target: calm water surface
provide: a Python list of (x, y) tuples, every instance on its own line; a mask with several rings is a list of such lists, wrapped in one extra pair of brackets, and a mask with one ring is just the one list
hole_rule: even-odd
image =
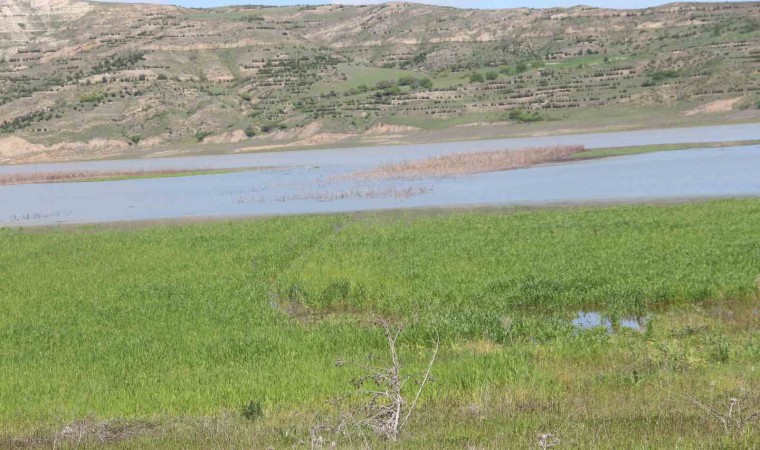
[[(760, 145), (714, 149), (698, 149), (644, 154), (550, 165), (510, 171), (444, 178), (409, 181), (356, 182), (332, 181), (333, 177), (387, 162), (455, 151), (505, 148), (503, 140), (472, 143), (453, 143), (422, 146), (372, 148), (179, 158), (163, 160), (106, 161), (38, 166), (0, 166), (0, 172), (44, 170), (94, 170), (136, 168), (248, 167), (287, 166), (282, 168), (188, 177), (100, 182), (0, 186), (0, 226), (20, 226), (219, 216), (248, 216), (340, 212), (420, 207), (480, 205), (529, 205), (561, 202), (574, 203), (747, 196), (760, 196)], [(638, 145), (648, 132), (661, 144), (666, 138), (679, 142), (694, 140), (739, 140), (760, 139), (760, 127), (702, 127), (703, 134), (683, 136), (684, 130), (618, 133), (620, 145)], [(553, 143), (583, 143), (590, 147), (606, 147), (613, 135), (578, 135)], [(545, 144), (554, 137), (511, 140), (510, 148)]]

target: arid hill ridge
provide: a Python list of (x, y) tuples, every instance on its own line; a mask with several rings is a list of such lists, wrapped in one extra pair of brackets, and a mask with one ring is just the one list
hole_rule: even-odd
[(680, 3), (640, 10), (613, 10), (585, 7), (542, 9), (468, 10), (404, 3), (368, 6), (232, 7), (199, 10), (163, 5), (78, 2), (73, 0), (0, 0), (0, 163), (100, 157), (142, 152), (146, 149), (201, 142), (249, 147), (287, 144), (328, 145), (391, 134), (484, 124), (589, 123), (611, 117), (653, 117), (660, 113), (687, 123), (718, 117), (727, 120), (751, 120), (757, 116), (760, 60), (760, 3)]

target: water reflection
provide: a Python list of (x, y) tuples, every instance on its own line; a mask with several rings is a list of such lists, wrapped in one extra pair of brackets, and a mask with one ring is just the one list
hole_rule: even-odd
[(647, 316), (628, 316), (617, 318), (611, 318), (598, 312), (590, 311), (581, 311), (572, 322), (574, 326), (580, 329), (590, 329), (598, 327), (603, 327), (607, 329), (608, 333), (614, 332), (624, 328), (639, 331), (644, 331), (649, 320)]

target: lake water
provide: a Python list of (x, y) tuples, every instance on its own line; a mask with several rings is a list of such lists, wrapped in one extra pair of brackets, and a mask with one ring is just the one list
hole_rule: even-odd
[(611, 146), (610, 142), (625, 146), (653, 143), (760, 139), (760, 126), (738, 126), (574, 136), (391, 147), (304, 151), (145, 160), (114, 161), (16, 166), (0, 166), (0, 172), (19, 172), (61, 170), (94, 170), (184, 168), (283, 167), (253, 171), (187, 177), (100, 182), (0, 186), (0, 226), (19, 226), (208, 217), (227, 217), (340, 212), (425, 207), (483, 205), (533, 205), (555, 203), (622, 202), (677, 199), (760, 196), (760, 145), (715, 149), (698, 149), (644, 154), (540, 166), (525, 169), (434, 179), (371, 182), (331, 181), (332, 177), (389, 162), (457, 151), (501, 149), (554, 143), (583, 144), (590, 148)]

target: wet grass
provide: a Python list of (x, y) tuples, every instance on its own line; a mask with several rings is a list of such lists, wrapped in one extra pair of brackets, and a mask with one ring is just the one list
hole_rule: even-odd
[[(760, 408), (759, 344), (760, 200), (734, 200), (675, 205), (553, 209), (492, 213), (463, 212), (442, 216), (413, 213), (318, 216), (117, 230), (99, 227), (41, 231), (0, 230), (0, 447), (23, 446), (209, 448), (311, 447), (310, 428), (334, 420), (341, 408), (329, 401), (349, 395), (357, 369), (337, 361), (363, 361), (368, 354), (385, 355), (383, 334), (369, 320), (375, 313), (406, 325), (398, 350), (411, 371), (425, 367), (432, 337), (440, 337), (442, 348), (417, 412), (397, 447), (537, 448), (538, 433), (553, 433), (561, 438), (560, 448), (753, 448), (759, 425), (728, 431), (688, 397), (722, 412), (735, 397), (749, 410)], [(594, 309), (615, 318), (645, 312), (652, 316), (645, 331), (573, 328), (577, 311)], [(239, 411), (250, 401), (262, 406), (262, 416), (246, 421)], [(323, 436), (347, 449), (362, 444), (340, 436)]]
[(706, 148), (707, 149), (722, 148), (742, 146), (756, 145), (760, 144), (760, 140), (750, 140), (746, 141), (732, 141), (705, 143), (691, 143), (673, 144), (651, 145), (594, 149), (588, 150), (572, 155), (570, 159), (585, 159), (651, 153), (656, 152)]

